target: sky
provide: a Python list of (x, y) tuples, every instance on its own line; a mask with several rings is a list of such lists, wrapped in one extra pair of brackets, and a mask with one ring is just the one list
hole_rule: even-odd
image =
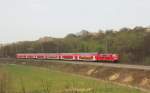
[(110, 29), (119, 29), (123, 27), (132, 27), (130, 28), (137, 26), (150, 26), (150, 0), (0, 0), (0, 43), (7, 43), (26, 40), (36, 40), (41, 37), (47, 36), (58, 37), (63, 37), (70, 33), (75, 33), (79, 32), (84, 29), (92, 32), (96, 32), (101, 29), (103, 30)]

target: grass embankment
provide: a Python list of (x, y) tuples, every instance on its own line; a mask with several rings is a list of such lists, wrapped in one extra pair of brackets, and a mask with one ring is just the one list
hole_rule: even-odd
[(0, 93), (143, 93), (136, 89), (133, 89), (116, 85), (111, 83), (107, 83), (102, 81), (98, 81), (81, 77), (60, 72), (50, 70), (45, 68), (41, 68), (29, 66), (13, 65), (3, 65), (1, 66), (0, 67), (0, 78)]

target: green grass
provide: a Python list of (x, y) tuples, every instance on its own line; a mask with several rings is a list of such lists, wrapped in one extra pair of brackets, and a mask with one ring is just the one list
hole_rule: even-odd
[[(10, 89), (7, 89), (6, 93), (143, 93), (138, 90), (116, 85), (111, 83), (101, 81), (97, 81), (92, 79), (89, 79), (78, 76), (67, 74), (62, 72), (54, 71), (44, 68), (34, 67), (30, 66), (14, 65), (3, 65), (0, 70), (1, 73), (2, 69), (6, 72), (7, 72), (7, 75), (5, 75), (9, 78), (3, 78), (3, 79), (8, 82), (4, 82), (7, 83), (3, 85), (4, 89), (8, 88)], [(0, 87), (2, 87), (2, 84), (0, 84)]]

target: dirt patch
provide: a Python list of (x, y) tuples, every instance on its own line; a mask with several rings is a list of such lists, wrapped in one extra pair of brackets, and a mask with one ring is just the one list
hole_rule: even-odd
[(123, 81), (125, 83), (129, 83), (133, 81), (135, 79), (131, 76), (128, 76), (124, 78)]
[(96, 69), (90, 69), (87, 73), (87, 75), (91, 75), (95, 70)]
[(113, 81), (118, 79), (120, 75), (121, 74), (118, 73), (111, 75), (109, 78), (110, 81)]
[(146, 78), (145, 78), (141, 81), (140, 85), (143, 86), (150, 87), (150, 79)]

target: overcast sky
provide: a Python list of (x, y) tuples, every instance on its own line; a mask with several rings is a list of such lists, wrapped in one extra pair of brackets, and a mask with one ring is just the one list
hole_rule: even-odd
[(59, 37), (63, 37), (69, 33), (75, 33), (80, 31), (84, 29), (95, 32), (99, 30), (100, 29), (117, 29), (123, 27), (145, 26), (149, 26), (150, 24), (150, 0), (0, 0), (0, 43), (5, 43), (18, 41), (23, 40), (35, 40), (39, 38), (40, 37), (46, 36)]

